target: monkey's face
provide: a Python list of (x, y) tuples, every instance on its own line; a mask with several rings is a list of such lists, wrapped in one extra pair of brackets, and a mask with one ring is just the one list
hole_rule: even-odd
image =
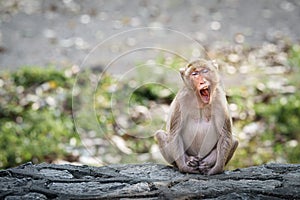
[(190, 77), (191, 82), (192, 80), (192, 85), (197, 95), (199, 96), (203, 103), (207, 104), (210, 103), (211, 95), (211, 84), (206, 77), (206, 74), (210, 73), (208, 68), (196, 68), (191, 72)]
[(219, 78), (217, 74), (216, 68), (209, 62), (201, 60), (200, 60), (189, 63), (185, 69), (181, 70), (181, 73), (186, 84), (189, 84), (189, 87), (194, 90), (196, 95), (198, 96), (202, 103), (206, 104), (210, 104), (211, 102), (212, 96), (216, 87), (217, 83), (219, 82)]

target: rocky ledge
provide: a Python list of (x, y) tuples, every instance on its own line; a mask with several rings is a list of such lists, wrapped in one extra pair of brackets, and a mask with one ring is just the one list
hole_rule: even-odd
[(130, 198), (151, 199), (300, 199), (300, 164), (269, 164), (230, 171), (217, 175), (211, 176), (207, 176), (191, 174), (183, 174), (168, 166), (157, 164), (124, 164), (99, 167), (67, 165), (41, 164), (35, 165), (28, 163), (17, 167), (4, 170), (0, 170), (0, 199), (10, 200), (13, 199), (126, 199)]

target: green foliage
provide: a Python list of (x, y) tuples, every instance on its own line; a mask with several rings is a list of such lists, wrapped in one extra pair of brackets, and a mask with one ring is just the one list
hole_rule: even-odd
[(290, 49), (288, 53), (289, 53), (289, 64), (293, 67), (299, 68), (300, 66), (300, 45), (298, 44), (294, 44), (296, 45), (293, 45)]
[(57, 70), (52, 67), (47, 68), (35, 67), (24, 67), (12, 73), (12, 78), (14, 81), (16, 85), (21, 85), (25, 87), (31, 87), (29, 86), (39, 85), (46, 82), (50, 82), (50, 81), (58, 85), (59, 86), (63, 86), (67, 83), (67, 79), (64, 74)]
[[(257, 117), (259, 119), (267, 125), (264, 133), (261, 137), (263, 141), (271, 141), (275, 153), (280, 156), (284, 157), (288, 162), (300, 162), (300, 153), (299, 149), (300, 133), (300, 95), (299, 91), (294, 94), (287, 94), (279, 95), (270, 99), (269, 101), (264, 103), (260, 103), (255, 106)], [(291, 144), (296, 143), (296, 146)]]
[(271, 137), (274, 139), (281, 137), (278, 135), (285, 136), (287, 140), (300, 138), (299, 136), (300, 130), (300, 117), (299, 119), (300, 113), (300, 93), (289, 95), (281, 95), (275, 98), (270, 99), (270, 101), (263, 104), (257, 104), (255, 109), (257, 114), (257, 118), (262, 118), (268, 124), (273, 125)]
[[(229, 102), (238, 106), (237, 112), (239, 113), (235, 119), (234, 125), (237, 129), (237, 137), (240, 138), (240, 145), (235, 157), (230, 166), (246, 166), (257, 165), (272, 161), (295, 163), (300, 163), (300, 150), (299, 146), (300, 136), (300, 94), (299, 90), (295, 90), (295, 93), (289, 93), (281, 92), (285, 90), (284, 87), (281, 91), (271, 90), (267, 88), (262, 92), (256, 89), (251, 95), (247, 94), (245, 99), (243, 94), (234, 89), (231, 90), (229, 98)], [(253, 111), (253, 115), (249, 114), (252, 109)], [(244, 113), (243, 117), (239, 117), (243, 113)], [(247, 157), (246, 161), (242, 160)], [(292, 87), (288, 85), (286, 87)]]
[[(300, 163), (300, 157), (300, 88), (299, 79), (300, 51), (299, 44), (291, 46), (286, 46), (283, 50), (286, 54), (286, 60), (282, 60), (282, 72), (275, 72), (276, 68), (279, 62), (275, 59), (274, 54), (264, 54), (265, 58), (270, 66), (257, 67), (253, 66), (251, 70), (256, 71), (263, 76), (252, 77), (253, 81), (247, 83), (247, 88), (240, 86), (231, 87), (227, 94), (229, 95), (228, 102), (236, 106), (233, 113), (234, 119), (234, 126), (236, 130), (236, 135), (239, 139), (240, 143), (238, 151), (236, 151), (235, 156), (230, 165), (233, 166), (246, 166), (257, 165), (269, 162), (279, 162)], [(265, 46), (267, 50), (270, 47)]]
[(62, 158), (66, 153), (64, 145), (68, 144), (71, 138), (78, 138), (75, 132), (71, 116), (71, 98), (70, 90), (72, 85), (71, 80), (66, 77), (63, 72), (53, 69), (31, 68), (23, 68), (12, 73), (7, 72), (1, 73), (0, 80), (0, 135), (0, 167), (11, 167), (29, 161), (38, 162), (47, 161), (51, 161), (58, 158)]
[(143, 105), (147, 105), (149, 101), (157, 101), (160, 103), (166, 103), (170, 104), (174, 98), (175, 97), (175, 93), (172, 93), (170, 90), (159, 84), (146, 84), (136, 89), (132, 95), (131, 100), (136, 103), (139, 103)]

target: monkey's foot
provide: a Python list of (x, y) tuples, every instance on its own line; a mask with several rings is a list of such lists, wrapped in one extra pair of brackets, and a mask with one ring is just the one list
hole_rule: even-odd
[(206, 174), (211, 175), (218, 174), (223, 172), (223, 169), (219, 167), (214, 167)]
[(193, 173), (197, 174), (200, 173), (199, 169), (194, 167), (186, 166), (182, 166), (178, 168), (179, 170), (180, 171), (186, 173)]
[(200, 159), (198, 157), (190, 156), (188, 158), (187, 165), (190, 167), (198, 167), (199, 165)]
[(211, 169), (211, 167), (210, 163), (208, 163), (204, 161), (200, 161), (198, 166), (201, 173), (202, 174), (208, 174)]

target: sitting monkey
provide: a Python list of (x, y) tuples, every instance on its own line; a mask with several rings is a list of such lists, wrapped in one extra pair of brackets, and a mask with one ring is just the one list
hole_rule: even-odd
[(210, 175), (215, 174), (222, 173), (225, 166), (232, 157), (239, 143), (232, 136), (232, 121), (227, 106), (226, 96), (223, 88), (220, 82), (220, 78), (218, 73), (216, 64), (212, 62), (200, 59), (190, 63), (180, 71), (184, 84), (183, 88), (177, 94), (171, 105), (166, 127), (166, 131), (158, 130), (155, 134), (161, 153), (167, 162), (177, 167), (181, 172), (206, 174)]

